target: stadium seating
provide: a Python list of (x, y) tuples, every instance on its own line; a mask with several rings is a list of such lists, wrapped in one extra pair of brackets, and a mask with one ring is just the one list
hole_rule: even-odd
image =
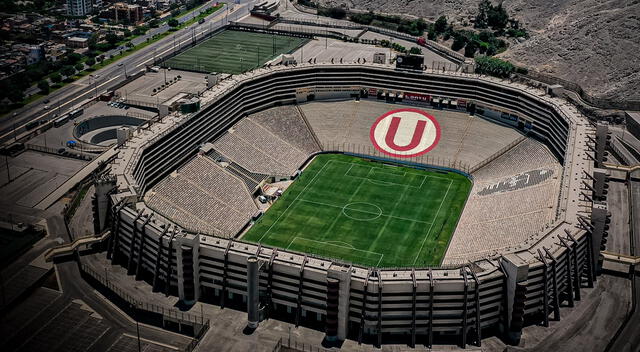
[(180, 225), (188, 230), (196, 232), (211, 233), (223, 236), (233, 236), (243, 227), (255, 212), (257, 208), (250, 195), (240, 179), (229, 173), (211, 159), (205, 156), (197, 156), (172, 175), (166, 178), (156, 185), (145, 197), (147, 205), (162, 215), (173, 219)]
[(315, 141), (311, 132), (308, 128), (296, 106), (284, 106), (280, 107), (264, 110), (250, 116), (248, 118), (274, 134), (307, 154), (311, 154), (320, 150), (320, 148)]
[[(459, 260), (473, 256), (482, 257), (497, 250), (516, 246), (526, 241), (549, 225), (554, 222), (555, 211), (557, 204), (557, 194), (560, 180), (561, 166), (547, 148), (542, 144), (532, 139), (527, 139), (474, 173), (474, 185), (445, 257), (445, 263), (455, 263)], [(522, 187), (505, 188), (502, 192), (479, 192), (489, 186), (493, 186), (502, 181), (508, 181), (513, 176), (535, 170), (550, 170), (551, 176), (537, 176), (533, 174), (530, 178), (531, 185)]]
[[(498, 125), (477, 116), (470, 116), (464, 112), (421, 108), (434, 116), (441, 126), (441, 138), (437, 146), (427, 154), (414, 159), (413, 161), (439, 165), (456, 164), (460, 163), (470, 167), (481, 162), (522, 136), (516, 130)], [(369, 136), (370, 128), (377, 118), (390, 110), (410, 107), (398, 104), (395, 105), (376, 101), (362, 100), (358, 102), (353, 101), (339, 102), (314, 102), (300, 105), (315, 133), (322, 143), (325, 150), (343, 150), (373, 155), (378, 153), (373, 147)]]
[(244, 168), (252, 172), (273, 175), (292, 175), (297, 169), (308, 157), (310, 153), (302, 150), (250, 119), (243, 119), (231, 130), (214, 143), (216, 150)]

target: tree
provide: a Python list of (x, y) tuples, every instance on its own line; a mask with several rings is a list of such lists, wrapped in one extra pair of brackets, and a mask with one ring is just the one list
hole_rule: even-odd
[(459, 32), (454, 35), (454, 41), (453, 41), (451, 49), (455, 51), (457, 51), (461, 49), (467, 44), (469, 40), (465, 34)]
[(441, 16), (436, 20), (435, 24), (434, 29), (438, 35), (445, 32), (447, 28), (447, 19), (445, 16)]
[(95, 33), (91, 35), (91, 36), (88, 40), (88, 46), (90, 50), (96, 50), (96, 47), (98, 43), (99, 37), (100, 36), (96, 33)]
[(465, 51), (464, 53), (465, 57), (474, 57), (476, 52), (478, 48), (478, 43), (475, 41), (470, 41), (465, 47)]
[(61, 72), (64, 76), (69, 77), (70, 77), (75, 74), (76, 70), (73, 66), (69, 65), (65, 65), (61, 70)]
[(107, 35), (106, 33), (105, 39), (109, 44), (113, 46), (114, 45), (119, 41), (119, 37), (114, 33), (108, 33)]
[(50, 88), (49, 84), (47, 80), (40, 80), (37, 85), (37, 86), (40, 90), (42, 94), (48, 94), (50, 90)]
[(9, 89), (7, 93), (7, 98), (12, 101), (12, 102), (17, 103), (21, 102), (24, 98), (24, 91), (21, 89)]
[(409, 53), (411, 54), (418, 55), (422, 54), (422, 49), (418, 47), (411, 47)]
[(87, 59), (85, 63), (89, 66), (91, 66), (95, 65), (96, 61), (94, 60), (96, 59), (90, 58), (88, 59)]
[(75, 69), (78, 71), (80, 71), (84, 70), (84, 64), (80, 63), (78, 63), (75, 65)]
[(74, 64), (78, 62), (82, 59), (82, 55), (72, 52), (68, 54), (67, 54), (64, 60), (65, 65), (66, 64), (70, 64), (70, 65)]
[(503, 30), (508, 23), (509, 17), (506, 10), (502, 7), (502, 3), (498, 4), (500, 5), (494, 7), (492, 6), (487, 14), (487, 24), (495, 30)]
[(177, 27), (179, 24), (178, 20), (177, 20), (174, 18), (173, 18), (168, 21), (168, 25), (173, 28)]
[(148, 29), (146, 26), (138, 26), (140, 27), (136, 27), (133, 31), (133, 34), (137, 36), (142, 35), (146, 33)]
[(152, 28), (155, 28), (159, 27), (159, 22), (158, 20), (154, 18), (155, 19), (153, 19), (149, 22), (149, 26)]
[(62, 77), (60, 73), (56, 72), (50, 76), (51, 81), (54, 83), (60, 83), (62, 81)]
[(478, 8), (478, 13), (476, 16), (474, 26), (477, 28), (487, 28), (488, 26), (488, 11), (493, 7), (490, 1), (488, 0), (482, 0)]
[(133, 33), (129, 30), (125, 30), (124, 32), (124, 36), (126, 37), (130, 37), (132, 34)]

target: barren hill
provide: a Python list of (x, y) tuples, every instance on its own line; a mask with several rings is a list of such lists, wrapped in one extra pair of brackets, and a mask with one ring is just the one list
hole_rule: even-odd
[[(640, 0), (506, 0), (502, 3), (508, 10), (510, 15), (521, 21), (530, 32), (532, 38), (522, 43), (511, 43), (510, 48), (500, 56), (518, 64), (576, 82), (592, 95), (630, 100), (640, 100)], [(446, 15), (449, 19), (461, 21), (463, 17), (476, 14), (479, 0), (332, 0), (319, 0), (327, 6), (344, 6), (351, 8), (381, 12), (415, 15), (433, 19), (441, 15)]]

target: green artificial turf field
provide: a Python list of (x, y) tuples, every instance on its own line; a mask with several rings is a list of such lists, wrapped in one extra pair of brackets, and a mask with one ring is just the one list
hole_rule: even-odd
[(177, 69), (182, 69), (203, 72), (216, 72), (236, 74), (261, 66), (266, 62), (283, 53), (289, 53), (306, 43), (309, 39), (258, 33), (226, 30), (170, 59), (165, 62), (165, 66)]
[(436, 266), (440, 264), (470, 191), (471, 183), (466, 177), (456, 173), (431, 170), (427, 171), (385, 164), (345, 155), (323, 154), (318, 156), (300, 176), (244, 236), (244, 240), (301, 252), (305, 252), (367, 266), (394, 267), (419, 266)]

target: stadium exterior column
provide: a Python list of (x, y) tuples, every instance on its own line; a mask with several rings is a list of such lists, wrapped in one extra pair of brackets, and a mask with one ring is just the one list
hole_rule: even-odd
[(157, 289), (159, 269), (162, 256), (164, 250), (164, 246), (163, 239), (167, 232), (169, 228), (167, 225), (163, 230), (158, 239), (158, 249), (154, 270), (154, 274), (152, 284), (152, 291), (156, 291)]
[(350, 295), (352, 266), (340, 265), (332, 263), (327, 272), (327, 277), (330, 278), (339, 280), (338, 303), (338, 323), (337, 338), (340, 340), (345, 340), (348, 334), (349, 316)]
[(474, 287), (475, 309), (476, 339), (476, 343), (477, 347), (481, 347), (481, 341), (482, 337), (481, 330), (481, 325), (480, 302), (479, 294), (480, 288), (480, 282), (477, 277), (473, 270), (469, 267), (469, 271), (474, 281)]
[(248, 319), (247, 326), (252, 329), (257, 328), (259, 323), (259, 279), (258, 258), (255, 256), (250, 256), (247, 260), (247, 317)]
[(270, 257), (268, 265), (268, 271), (269, 269), (268, 276), (267, 290), (268, 308), (269, 313), (270, 315), (273, 308), (272, 292), (273, 288), (273, 271), (274, 261), (278, 253), (278, 249), (274, 248)]
[(177, 269), (178, 296), (181, 301), (185, 300), (184, 276), (183, 258), (182, 243), (181, 238), (177, 238), (178, 245), (176, 249)]
[(365, 321), (366, 312), (366, 308), (368, 296), (368, 284), (372, 271), (370, 267), (367, 272), (367, 275), (364, 282), (363, 289), (363, 293), (361, 310), (360, 323), (360, 328), (358, 340), (358, 343), (361, 344), (364, 333)]
[(300, 320), (302, 311), (302, 299), (304, 279), (304, 270), (307, 263), (308, 259), (307, 255), (305, 255), (299, 270), (299, 281), (298, 292), (296, 302), (295, 324), (298, 328)]
[(582, 275), (581, 277), (582, 272), (578, 265), (578, 243), (576, 239), (572, 236), (570, 232), (567, 231), (567, 235), (573, 243), (572, 247), (573, 257), (574, 277), (575, 285), (574, 283), (575, 300), (581, 300), (580, 288), (582, 281)]
[(415, 349), (416, 337), (416, 299), (417, 287), (417, 283), (415, 275), (415, 270), (413, 267), (411, 272), (412, 284), (412, 314), (411, 337), (411, 347)]
[(539, 260), (543, 263), (543, 302), (543, 323), (545, 327), (549, 327), (548, 310), (549, 305), (548, 300), (548, 267), (547, 262), (542, 251), (543, 250), (538, 249)]
[(139, 242), (137, 259), (136, 262), (136, 266), (135, 279), (138, 280), (140, 279), (140, 271), (142, 267), (142, 262), (143, 258), (142, 257), (143, 249), (145, 246), (145, 242), (147, 234), (147, 226), (151, 219), (154, 213), (150, 213), (146, 218), (142, 226), (142, 230)]
[(378, 285), (377, 289), (378, 291), (378, 302), (377, 321), (377, 342), (378, 348), (381, 348), (382, 338), (382, 295), (383, 283), (380, 270), (377, 271)]
[(428, 334), (428, 348), (432, 348), (433, 340), (433, 323), (434, 317), (433, 318), (434, 305), (434, 298), (435, 282), (433, 279), (433, 275), (432, 270), (433, 269), (429, 268), (429, 274), (428, 272), (429, 280), (429, 288), (430, 286), (429, 295), (429, 311)]
[(464, 287), (464, 294), (463, 303), (462, 316), (461, 347), (466, 349), (467, 327), (468, 303), (468, 279), (466, 270), (466, 266), (461, 269), (461, 272), (463, 277)]
[(167, 265), (165, 268), (165, 293), (168, 297), (170, 291), (171, 283), (171, 279), (173, 271), (172, 265), (173, 259), (173, 247), (175, 237), (178, 230), (174, 228), (168, 243), (168, 249)]
[(192, 242), (192, 257), (193, 273), (192, 273), (194, 292), (193, 300), (196, 302), (199, 300), (201, 292), (200, 293), (199, 265), (200, 261), (199, 258), (199, 254), (200, 236), (196, 235)]
[(568, 299), (568, 303), (569, 307), (574, 307), (574, 298), (573, 293), (574, 295), (572, 272), (572, 249), (562, 237), (558, 236), (558, 238), (563, 246), (564, 246), (567, 252), (566, 253), (567, 258), (566, 259), (566, 277), (567, 283), (566, 292)]
[(140, 217), (142, 216), (143, 212), (139, 211), (137, 215), (134, 219), (132, 225), (132, 234), (130, 240), (130, 242), (127, 269), (127, 273), (130, 273), (132, 269), (133, 260), (134, 252), (134, 247), (135, 247), (138, 229), (138, 224), (137, 224)]
[(112, 234), (108, 248), (107, 258), (111, 259), (111, 264), (114, 264), (115, 260), (115, 255), (118, 248), (120, 233), (121, 212), (125, 204), (122, 200), (114, 207), (112, 217), (113, 221), (112, 228)]
[(546, 247), (542, 247), (547, 255), (552, 261), (552, 278), (554, 289), (553, 287), (554, 296), (553, 301), (554, 299), (554, 320), (559, 321), (560, 319), (560, 304), (558, 288), (557, 277), (557, 261), (555, 258)]
[(502, 257), (500, 261), (500, 265), (505, 276), (506, 280), (506, 289), (507, 319), (503, 327), (507, 338), (514, 344), (518, 343), (520, 339), (522, 331), (524, 310), (524, 303), (526, 292), (526, 282), (528, 278), (529, 263), (515, 253), (510, 253)]
[(227, 280), (228, 258), (228, 253), (232, 245), (233, 241), (234, 240), (230, 239), (227, 244), (224, 254), (223, 270), (222, 285), (220, 301), (221, 308), (224, 308), (227, 294)]
[(587, 236), (586, 243), (587, 241), (587, 246), (586, 263), (587, 267), (588, 285), (589, 289), (594, 287), (594, 281), (596, 280), (595, 275), (595, 264), (594, 259), (592, 255), (593, 249), (592, 235), (591, 231), (586, 231), (585, 235)]

